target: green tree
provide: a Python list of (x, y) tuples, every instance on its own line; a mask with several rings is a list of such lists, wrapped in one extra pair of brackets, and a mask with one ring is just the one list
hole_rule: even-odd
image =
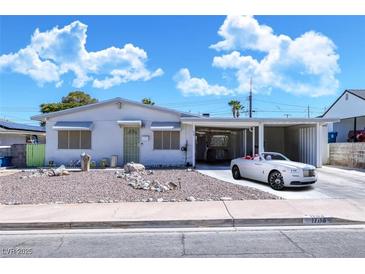
[(232, 114), (234, 119), (235, 118), (239, 118), (240, 116), (241, 111), (244, 109), (244, 106), (241, 105), (240, 101), (236, 100), (230, 100), (228, 103), (228, 104), (231, 108)]
[[(63, 97), (62, 98), (61, 102), (53, 103), (44, 103), (40, 105), (40, 111), (43, 113), (48, 113), (67, 109), (85, 105), (98, 102), (97, 101), (97, 99), (93, 98), (88, 94), (84, 92), (80, 91), (72, 91), (74, 92), (70, 92), (67, 96)], [(43, 126), (46, 124), (43, 122), (41, 122), (41, 125)]]
[(61, 102), (53, 103), (44, 103), (40, 105), (40, 110), (42, 113), (46, 113), (58, 111), (76, 107), (93, 103), (97, 103), (97, 99), (93, 98), (88, 94), (81, 91), (72, 91), (74, 92), (70, 92), (67, 96), (63, 97), (62, 98)]
[(153, 105), (156, 103), (150, 99), (152, 98), (143, 98), (142, 101), (143, 104), (149, 105)]

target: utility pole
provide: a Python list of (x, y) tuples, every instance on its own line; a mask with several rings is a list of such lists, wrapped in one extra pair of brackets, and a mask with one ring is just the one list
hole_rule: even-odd
[(307, 118), (310, 118), (310, 107), (308, 104), (307, 109)]
[(252, 76), (250, 79), (250, 86), (249, 101), (249, 118), (252, 118)]

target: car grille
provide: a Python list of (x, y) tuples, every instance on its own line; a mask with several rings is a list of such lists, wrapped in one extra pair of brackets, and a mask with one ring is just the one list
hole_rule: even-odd
[(313, 169), (308, 170), (307, 168), (307, 170), (303, 170), (303, 176), (306, 177), (314, 177), (315, 175), (315, 170)]

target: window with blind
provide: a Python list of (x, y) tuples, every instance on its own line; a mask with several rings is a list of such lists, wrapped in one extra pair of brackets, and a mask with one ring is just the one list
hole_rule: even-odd
[(154, 131), (154, 149), (157, 150), (179, 150), (180, 148), (180, 132), (178, 131)]
[(91, 149), (91, 131), (58, 131), (58, 149)]

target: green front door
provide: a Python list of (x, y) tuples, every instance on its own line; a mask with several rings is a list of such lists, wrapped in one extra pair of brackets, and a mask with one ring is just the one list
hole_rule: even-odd
[(123, 130), (124, 134), (123, 143), (123, 155), (124, 163), (132, 162), (138, 163), (139, 161), (139, 139), (140, 131), (138, 127), (124, 127)]

